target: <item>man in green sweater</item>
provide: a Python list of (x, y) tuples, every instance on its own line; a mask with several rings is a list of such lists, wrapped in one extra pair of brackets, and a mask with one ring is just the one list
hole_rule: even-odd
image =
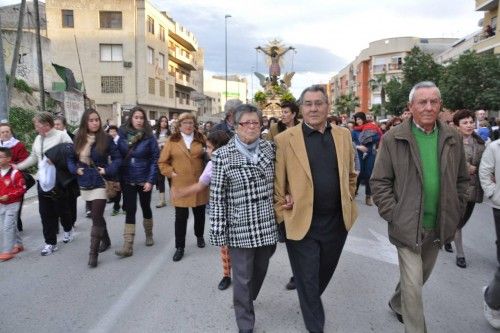
[(388, 305), (400, 321), (405, 324), (405, 333), (426, 332), (422, 295), (423, 285), (429, 277), (435, 264), (440, 246), (452, 240), (465, 207), (469, 177), (466, 166), (462, 140), (457, 131), (437, 119), (442, 105), (440, 92), (434, 83), (426, 81), (416, 84), (411, 90), (408, 104), (412, 117), (385, 134), (375, 164), (370, 183), (374, 201), (378, 208), (380, 216), (388, 222), (389, 240), (397, 247), (400, 270), (400, 279)]

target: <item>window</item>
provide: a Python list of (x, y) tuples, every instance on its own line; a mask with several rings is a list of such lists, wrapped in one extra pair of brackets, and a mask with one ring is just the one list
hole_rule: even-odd
[(154, 96), (155, 92), (155, 79), (153, 78), (149, 78), (148, 81), (148, 86), (149, 94), (153, 94)]
[(106, 11), (101, 11), (100, 14), (100, 28), (103, 29), (122, 29), (122, 12)]
[(165, 41), (165, 29), (164, 27), (160, 25), (159, 32), (159, 37), (161, 41)]
[(147, 19), (147, 26), (148, 32), (154, 35), (154, 19), (152, 17), (148, 16)]
[(105, 61), (111, 61), (118, 62), (123, 61), (123, 48), (121, 44), (100, 44), (100, 61), (104, 62)]
[(174, 86), (171, 84), (169, 84), (169, 98), (174, 98)]
[(152, 120), (157, 119), (157, 112), (155, 111), (149, 111), (149, 119)]
[(161, 97), (165, 97), (165, 80), (159, 80), (159, 93)]
[(101, 92), (104, 93), (122, 93), (123, 91), (123, 77), (121, 76), (102, 76), (101, 79)]
[(74, 26), (74, 17), (73, 10), (62, 10), (62, 27), (67, 28), (73, 28)]
[(165, 55), (163, 53), (159, 53), (158, 64), (161, 69), (164, 69), (165, 67)]
[(147, 55), (147, 63), (149, 64), (153, 64), (154, 54), (154, 49), (153, 49), (149, 47), (148, 46)]

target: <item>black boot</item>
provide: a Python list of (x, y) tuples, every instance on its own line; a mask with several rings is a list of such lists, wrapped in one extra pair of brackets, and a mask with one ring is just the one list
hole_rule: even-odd
[(108, 232), (106, 227), (105, 227), (103, 236), (100, 243), (99, 250), (98, 252), (101, 253), (107, 250), (111, 245), (111, 244)]
[(90, 249), (88, 265), (91, 267), (97, 267), (98, 255), (99, 247), (101, 240), (103, 237), (105, 228), (101, 226), (92, 226), (91, 233)]

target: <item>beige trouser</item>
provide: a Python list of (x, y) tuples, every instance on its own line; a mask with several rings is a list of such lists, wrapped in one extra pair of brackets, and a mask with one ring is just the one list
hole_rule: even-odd
[(406, 333), (422, 333), (427, 332), (424, 316), (422, 294), (422, 287), (429, 277), (435, 264), (439, 250), (438, 244), (433, 241), (436, 239), (434, 230), (429, 232), (424, 232), (421, 253), (417, 253), (406, 247), (397, 247), (398, 253), (400, 272), (400, 282), (397, 284), (396, 289), (390, 301), (391, 306), (394, 310), (402, 315)]

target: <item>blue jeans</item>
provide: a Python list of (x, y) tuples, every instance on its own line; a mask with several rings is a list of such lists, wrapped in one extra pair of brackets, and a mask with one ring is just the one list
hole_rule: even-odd
[(17, 229), (17, 220), (18, 212), (20, 208), (20, 202), (14, 202), (16, 203), (4, 204), (0, 204), (0, 221), (3, 221), (3, 245), (2, 252), (6, 253), (10, 253), (15, 245), (22, 245), (22, 240), (19, 232)]

